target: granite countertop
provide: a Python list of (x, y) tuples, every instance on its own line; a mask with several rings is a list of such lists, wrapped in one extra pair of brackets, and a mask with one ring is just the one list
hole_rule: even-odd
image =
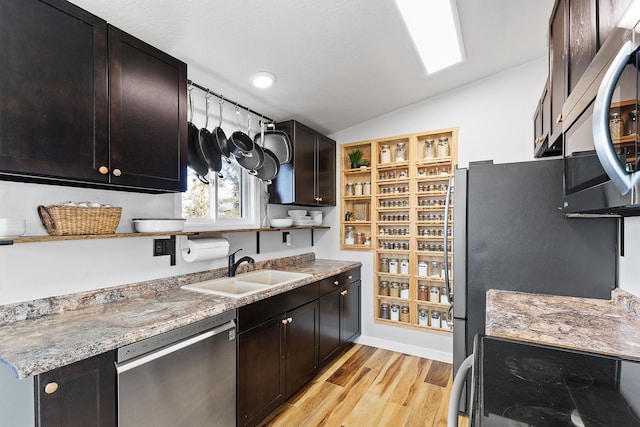
[(486, 335), (501, 337), (626, 358), (640, 361), (640, 299), (625, 291), (617, 289), (612, 292), (612, 300), (605, 300), (494, 290), (487, 291)]
[[(343, 272), (361, 266), (359, 262), (316, 259), (313, 253), (299, 256), (259, 262), (249, 269), (276, 269), (312, 274), (309, 278), (278, 286), (240, 298), (225, 297), (184, 290), (179, 286), (226, 276), (226, 268), (128, 285), (15, 304), (0, 306), (0, 361), (10, 368), (18, 378), (25, 378), (99, 354), (221, 313)], [(244, 263), (238, 273), (248, 269)]]

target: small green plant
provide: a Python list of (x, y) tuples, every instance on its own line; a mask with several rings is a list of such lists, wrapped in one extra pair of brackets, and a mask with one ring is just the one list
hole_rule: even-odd
[(363, 159), (362, 157), (364, 153), (359, 149), (355, 149), (355, 150), (348, 153), (349, 159), (351, 164), (351, 168), (357, 168), (361, 166), (369, 166), (369, 162), (367, 159)]

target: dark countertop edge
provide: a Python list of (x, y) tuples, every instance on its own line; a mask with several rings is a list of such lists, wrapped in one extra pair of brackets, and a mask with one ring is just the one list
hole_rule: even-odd
[[(361, 262), (357, 261), (314, 259), (296, 263), (285, 265), (272, 265), (273, 260), (264, 261), (256, 264), (263, 264), (260, 269), (274, 269), (286, 271), (297, 271), (312, 268), (317, 264), (330, 263), (335, 264), (334, 268), (324, 270), (318, 273), (313, 273), (311, 277), (271, 288), (245, 297), (237, 298), (203, 294), (197, 293), (203, 304), (212, 303), (208, 308), (195, 312), (190, 313), (180, 318), (172, 318), (170, 322), (156, 324), (146, 333), (141, 333), (139, 329), (132, 329), (115, 340), (113, 337), (101, 342), (86, 341), (82, 344), (62, 352), (53, 352), (50, 357), (40, 359), (37, 365), (9, 360), (0, 354), (0, 362), (8, 367), (18, 379), (22, 379), (34, 376), (120, 347), (212, 316), (277, 295), (361, 266)], [(178, 288), (186, 283), (182, 282), (177, 286), (171, 286), (157, 291), (157, 297), (169, 291), (180, 292), (192, 292)], [(20, 322), (29, 322), (38, 321), (39, 317), (13, 322), (4, 326), (19, 327)], [(99, 304), (117, 304), (129, 298), (124, 298), (116, 301), (108, 301)], [(58, 314), (50, 314), (42, 317), (54, 319)], [(123, 285), (119, 287), (107, 288), (111, 290), (128, 287), (132, 285)], [(75, 310), (89, 309), (95, 306), (86, 306)], [(175, 280), (175, 276), (159, 280)], [(151, 297), (147, 292), (141, 297)], [(91, 355), (82, 356), (87, 353)]]

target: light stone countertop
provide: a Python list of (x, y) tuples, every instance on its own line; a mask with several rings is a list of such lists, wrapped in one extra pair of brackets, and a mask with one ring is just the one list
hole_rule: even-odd
[[(226, 276), (226, 268), (127, 285), (15, 304), (0, 306), (0, 361), (13, 371), (17, 378), (26, 378), (168, 331), (337, 274), (361, 266), (361, 262), (315, 259), (314, 253), (298, 256), (258, 262), (251, 269), (275, 269), (312, 274), (309, 278), (278, 286), (240, 298), (218, 296), (180, 289), (183, 285)], [(243, 264), (238, 273), (248, 270), (247, 264)]]
[(625, 291), (617, 289), (612, 292), (612, 300), (606, 300), (559, 296), (496, 290), (487, 291), (486, 335), (501, 337), (626, 358), (640, 361), (640, 299)]

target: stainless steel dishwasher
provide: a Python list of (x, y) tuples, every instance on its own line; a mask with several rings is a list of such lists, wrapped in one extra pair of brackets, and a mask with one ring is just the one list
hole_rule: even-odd
[(236, 426), (236, 310), (225, 313), (119, 348), (116, 363), (118, 382), (118, 423), (120, 427), (169, 427)]

